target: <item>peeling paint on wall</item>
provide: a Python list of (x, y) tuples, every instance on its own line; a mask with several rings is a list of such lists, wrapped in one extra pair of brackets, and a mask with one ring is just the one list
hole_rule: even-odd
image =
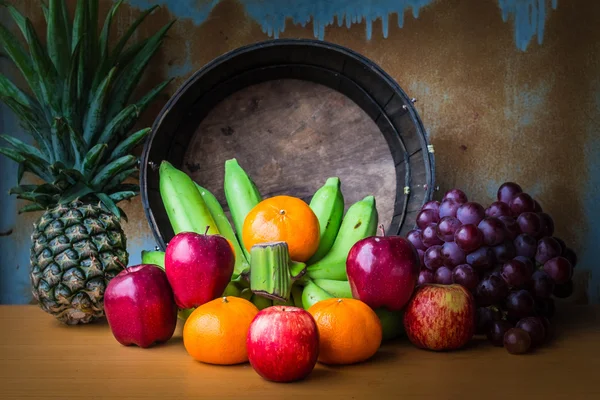
[[(324, 41), (326, 27), (334, 24), (336, 20), (339, 27), (344, 25), (348, 28), (355, 24), (365, 23), (366, 40), (371, 40), (373, 32), (373, 22), (380, 18), (383, 38), (388, 38), (390, 16), (397, 14), (397, 24), (401, 29), (404, 25), (405, 14), (410, 11), (415, 19), (419, 17), (420, 10), (437, 0), (382, 0), (376, 1), (354, 0), (282, 0), (266, 2), (262, 0), (238, 0), (245, 8), (248, 15), (257, 22), (269, 37), (277, 38), (285, 31), (287, 19), (291, 19), (293, 24), (298, 24), (304, 27), (312, 21), (314, 37)], [(512, 19), (516, 47), (525, 52), (535, 35), (538, 43), (542, 45), (548, 8), (557, 9), (558, 0), (497, 0), (503, 21), (507, 22)], [(179, 18), (191, 19), (196, 26), (204, 23), (212, 10), (221, 0), (164, 0), (160, 1), (144, 0), (130, 0), (130, 5), (144, 9), (156, 4), (167, 6), (170, 11)]]
[(326, 1), (318, 0), (284, 0), (266, 3), (260, 0), (240, 0), (245, 7), (249, 15), (260, 24), (264, 32), (273, 37), (277, 38), (285, 29), (286, 19), (291, 18), (294, 24), (299, 24), (303, 27), (312, 20), (314, 37), (324, 41), (326, 27), (333, 24), (335, 18), (339, 27), (345, 25), (348, 29), (355, 23), (362, 23), (364, 18), (365, 24), (367, 41), (372, 38), (372, 23), (378, 19), (382, 19), (382, 33), (384, 38), (388, 37), (389, 17), (394, 13), (398, 15), (397, 23), (399, 27), (403, 27), (405, 11), (411, 8), (414, 18), (418, 18), (420, 9), (434, 2), (434, 0), (384, 0), (375, 2), (360, 0), (330, 0)]
[(139, 0), (129, 0), (127, 2), (130, 6), (142, 9), (147, 9), (155, 5), (166, 6), (172, 14), (180, 18), (184, 18), (191, 19), (197, 26), (205, 22), (213, 8), (221, 1), (219, 0)]
[[(512, 15), (514, 19), (514, 31), (516, 46), (524, 52), (535, 35), (537, 37), (538, 44), (542, 44), (544, 34), (547, 10), (548, 0), (498, 0), (502, 13), (502, 18), (504, 22), (508, 21), (509, 15)], [(558, 0), (551, 0), (551, 5), (552, 9), (557, 9)]]

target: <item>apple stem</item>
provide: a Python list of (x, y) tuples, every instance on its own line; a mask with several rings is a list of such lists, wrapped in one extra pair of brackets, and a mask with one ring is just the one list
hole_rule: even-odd
[(379, 227), (381, 235), (379, 236), (385, 236), (385, 232), (384, 225), (382, 224), (380, 224)]
[(206, 228), (204, 235), (207, 235), (210, 228), (210, 225), (207, 225)]

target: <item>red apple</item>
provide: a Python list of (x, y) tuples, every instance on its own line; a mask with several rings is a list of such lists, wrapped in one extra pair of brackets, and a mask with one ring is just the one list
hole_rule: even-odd
[(470, 292), (461, 285), (455, 284), (448, 285), (426, 284), (417, 288), (405, 310), (403, 323), (407, 336), (413, 345), (420, 348), (438, 351), (445, 350), (454, 350), (464, 347), (472, 338), (475, 331), (475, 316), (476, 310), (474, 298)]
[(290, 382), (303, 379), (311, 373), (317, 362), (319, 351), (319, 335), (318, 328), (314, 319), (310, 313), (301, 308), (289, 306), (271, 306), (260, 311), (251, 322), (247, 336), (247, 349), (249, 362), (255, 371), (264, 379), (276, 382)]
[(165, 253), (165, 269), (167, 277), (172, 288), (177, 306), (182, 309), (194, 308), (204, 304), (222, 295), (233, 274), (235, 261), (235, 255), (227, 239), (220, 235), (210, 234), (199, 234), (192, 232), (181, 232), (173, 237), (168, 243)]
[(408, 303), (418, 281), (420, 270), (420, 259), (417, 250), (409, 240), (400, 236), (372, 236), (358, 241), (350, 250), (346, 262), (346, 270), (353, 297), (362, 301), (374, 309), (385, 307), (391, 311), (399, 311)]
[(177, 307), (165, 272), (158, 266), (150, 264), (142, 264), (125, 268), (108, 283), (104, 296), (104, 307), (106, 317), (113, 335), (118, 342), (125, 346), (134, 345), (144, 348), (168, 341), (172, 336), (176, 327), (177, 319)]

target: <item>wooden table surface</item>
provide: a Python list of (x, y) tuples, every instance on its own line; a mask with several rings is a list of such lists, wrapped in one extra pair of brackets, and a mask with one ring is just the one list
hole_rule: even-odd
[(306, 380), (294, 383), (280, 384), (268, 382), (259, 377), (248, 364), (227, 367), (206, 365), (192, 360), (183, 347), (180, 323), (170, 343), (150, 349), (122, 346), (114, 339), (106, 322), (83, 326), (63, 326), (35, 306), (6, 306), (0, 306), (0, 399), (95, 399), (106, 398), (137, 399), (141, 398), (160, 399), (209, 398), (260, 399), (318, 398), (337, 399), (387, 398), (484, 399), (600, 399), (600, 306), (571, 306), (567, 309), (559, 309), (556, 319), (557, 329), (553, 342), (531, 354), (518, 356), (508, 354), (503, 348), (493, 347), (481, 339), (474, 339), (472, 345), (461, 351), (439, 353), (416, 349), (404, 338), (383, 345), (376, 356), (363, 364), (343, 367), (325, 367), (319, 364)]

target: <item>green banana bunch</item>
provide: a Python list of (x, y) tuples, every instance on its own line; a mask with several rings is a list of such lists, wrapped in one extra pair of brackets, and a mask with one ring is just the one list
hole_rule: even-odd
[(217, 226), (206, 204), (194, 182), (186, 173), (176, 168), (167, 161), (162, 161), (159, 170), (159, 187), (162, 201), (175, 234), (182, 232), (195, 232), (201, 234), (220, 234)]
[(228, 205), (235, 230), (241, 247), (248, 261), (250, 261), (250, 256), (249, 251), (243, 243), (242, 232), (244, 222), (247, 215), (262, 199), (261, 195), (256, 185), (240, 165), (236, 159), (232, 158), (225, 161), (224, 189), (226, 200)]
[(243, 251), (231, 225), (222, 207), (215, 196), (209, 191), (196, 183), (196, 185), (204, 201), (216, 224), (217, 228), (221, 235), (228, 239), (234, 248), (235, 256), (235, 265), (232, 280), (236, 280), (241, 274), (247, 272), (250, 266), (245, 254)]
[(378, 214), (374, 196), (370, 195), (351, 205), (343, 218), (341, 225), (334, 242), (328, 253), (316, 263), (312, 264), (307, 267), (307, 276), (312, 279), (316, 279), (347, 280), (346, 267), (346, 260), (349, 252), (353, 245), (360, 240), (376, 234), (378, 221)]
[(165, 253), (161, 251), (155, 250), (141, 250), (141, 260), (142, 264), (152, 264), (156, 265), (160, 267), (164, 270), (165, 269), (164, 264), (165, 257)]
[(335, 240), (342, 222), (344, 211), (344, 198), (341, 189), (341, 183), (339, 177), (331, 177), (326, 180), (325, 184), (316, 191), (311, 200), (309, 205), (319, 221), (320, 227), (320, 239), (318, 248), (311, 258), (307, 262), (307, 264), (314, 264), (325, 256), (330, 250)]

